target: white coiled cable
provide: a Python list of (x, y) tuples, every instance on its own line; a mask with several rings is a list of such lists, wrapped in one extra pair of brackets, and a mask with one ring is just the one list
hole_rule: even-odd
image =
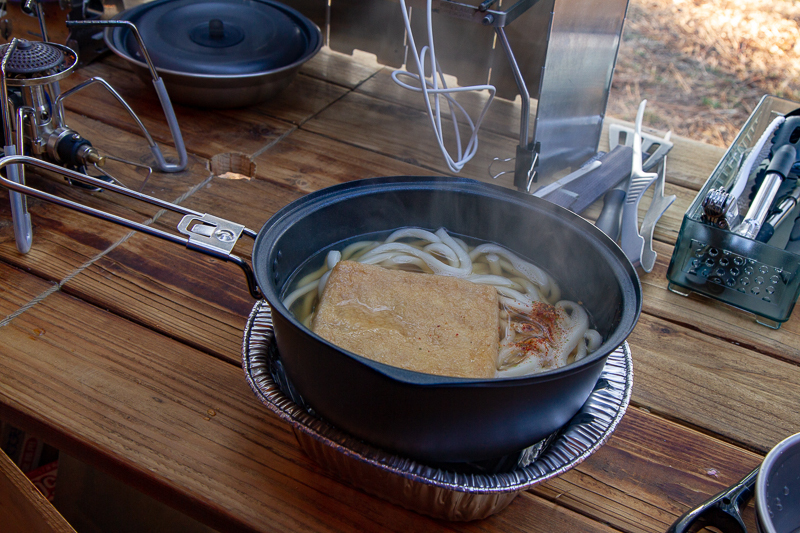
[[(418, 69), (418, 75), (404, 70), (399, 70), (392, 73), (392, 79), (400, 86), (423, 94), (427, 112), (439, 146), (448, 166), (453, 172), (458, 173), (468, 161), (470, 161), (477, 151), (478, 145), (478, 131), (495, 94), (495, 87), (487, 84), (463, 87), (448, 88), (442, 70), (436, 59), (432, 26), (432, 0), (427, 0), (427, 22), (428, 44), (418, 52), (413, 36), (405, 0), (400, 0), (405, 25), (408, 36), (409, 49)], [(489, 96), (477, 120), (473, 121), (465, 109), (454, 99), (453, 94), (464, 91), (489, 91)], [(447, 102), (453, 122), (456, 143), (457, 157), (453, 158), (445, 146), (443, 134), (440, 98), (444, 98)], [(471, 134), (466, 146), (462, 146), (461, 134), (458, 123), (457, 112), (462, 113), (468, 123)], [(431, 80), (427, 79), (425, 75), (426, 57), (430, 56)], [(409, 84), (401, 80), (401, 75), (418, 81), (419, 86)], [(433, 105), (430, 101), (433, 96)]]

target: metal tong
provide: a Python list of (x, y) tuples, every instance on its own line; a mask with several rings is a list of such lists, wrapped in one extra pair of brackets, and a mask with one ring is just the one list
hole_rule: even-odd
[(714, 225), (724, 230), (732, 230), (739, 216), (739, 200), (743, 194), (753, 169), (768, 155), (772, 148), (772, 138), (785, 121), (785, 117), (779, 116), (774, 119), (761, 135), (747, 155), (737, 163), (733, 161), (728, 161), (728, 172), (735, 164), (738, 168), (735, 177), (729, 185), (709, 190), (702, 203), (703, 211), (701, 218), (703, 222)]

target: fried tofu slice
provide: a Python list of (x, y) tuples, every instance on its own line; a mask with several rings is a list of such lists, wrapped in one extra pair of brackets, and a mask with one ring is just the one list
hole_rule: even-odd
[(333, 269), (328, 279), (312, 323), (312, 331), (342, 348), (376, 361), (414, 371), (445, 376), (480, 378), (495, 377), (499, 346), (497, 293), (493, 287), (451, 277), (401, 271), (349, 261), (341, 261)]

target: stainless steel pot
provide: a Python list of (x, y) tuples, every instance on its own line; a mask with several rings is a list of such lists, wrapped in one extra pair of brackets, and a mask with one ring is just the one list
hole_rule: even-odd
[[(608, 355), (625, 341), (638, 320), (643, 299), (637, 273), (618, 246), (592, 224), (565, 209), (529, 195), (467, 179), (419, 177), (380, 178), (346, 183), (311, 193), (282, 208), (256, 233), (238, 224), (171, 204), (26, 156), (0, 158), (0, 168), (16, 163), (25, 163), (184, 214), (178, 228), (182, 237), (88, 208), (1, 177), (0, 183), (9, 189), (63, 205), (240, 265), (246, 274), (252, 295), (265, 298), (272, 309), (275, 337), (287, 377), (305, 401), (318, 415), (357, 438), (400, 455), (433, 462), (463, 462), (489, 460), (516, 452), (552, 434), (572, 418), (595, 388)], [(453, 233), (500, 244), (556, 275), (565, 297), (581, 301), (605, 341), (596, 351), (573, 365), (535, 375), (498, 379), (471, 379), (434, 376), (388, 366), (340, 349), (304, 327), (281, 303), (289, 279), (305, 261), (326, 247), (361, 235), (387, 233), (400, 226), (444, 227)], [(244, 261), (230, 253), (242, 233), (256, 238), (252, 254), (254, 271)]]
[(757, 525), (760, 533), (795, 533), (800, 531), (800, 432), (786, 439), (773, 448), (767, 455), (762, 464), (756, 480), (755, 489), (757, 517)]
[[(116, 18), (135, 24), (159, 73), (174, 101), (185, 105), (208, 108), (227, 108), (248, 106), (270, 99), (287, 87), (303, 64), (314, 56), (323, 45), (320, 29), (296, 10), (272, 0), (157, 0), (122, 12)], [(105, 42), (114, 53), (132, 64), (136, 72), (145, 81), (150, 81), (150, 72), (138, 45), (127, 27), (110, 27), (104, 33)]]

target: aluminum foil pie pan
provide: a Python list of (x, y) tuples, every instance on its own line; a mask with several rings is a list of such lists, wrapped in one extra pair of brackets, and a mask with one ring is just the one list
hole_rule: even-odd
[(261, 300), (255, 304), (246, 325), (243, 342), (243, 367), (247, 381), (260, 401), (281, 418), (290, 424), (301, 447), (305, 453), (321, 466), (354, 487), (414, 511), (441, 519), (465, 521), (485, 518), (505, 508), (523, 490), (564, 473), (587, 458), (606, 442), (623, 416), (630, 400), (633, 376), (631, 354), (627, 341), (609, 355), (596, 386), (579, 412), (557, 433), (521, 452), (510, 470), (498, 473), (477, 473), (468, 469), (431, 466), (378, 449), (343, 432), (315, 415), (295, 392), (284, 374), (273, 336), (271, 311), (266, 301)]

